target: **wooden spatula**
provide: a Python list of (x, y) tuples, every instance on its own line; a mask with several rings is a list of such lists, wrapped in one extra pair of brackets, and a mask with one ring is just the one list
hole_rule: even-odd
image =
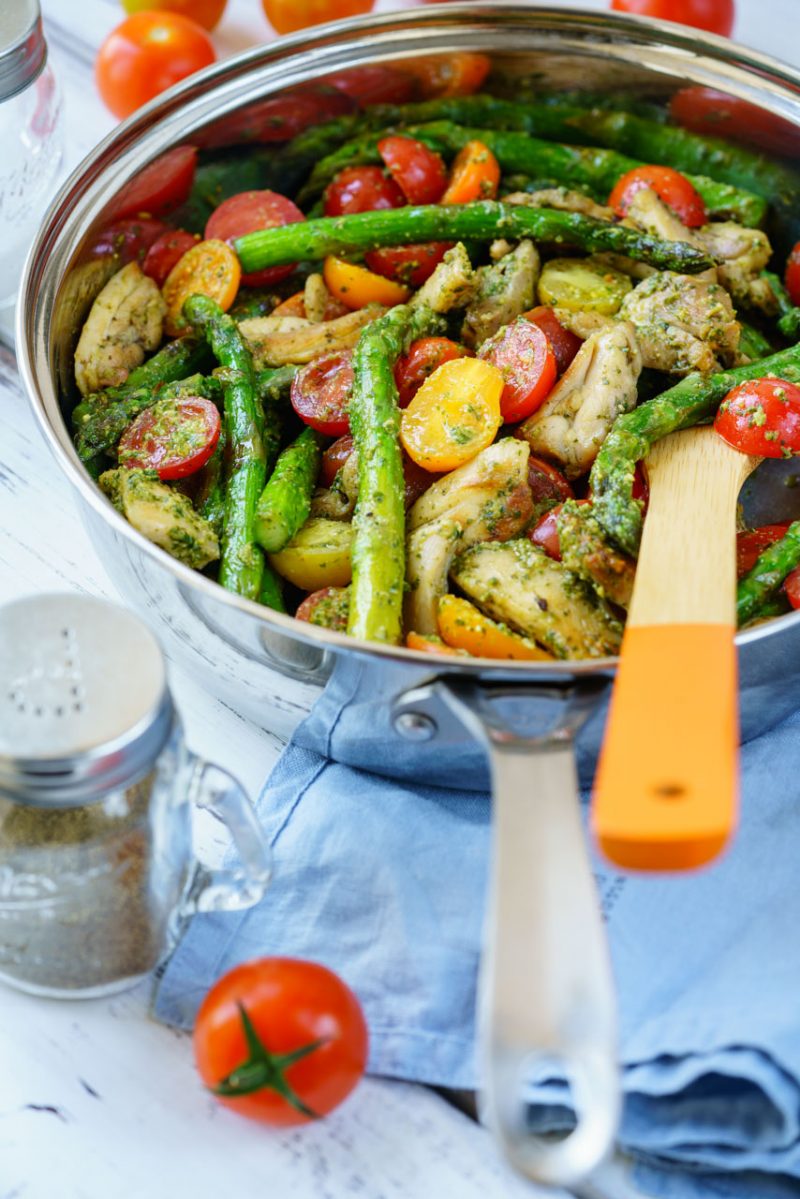
[(730, 449), (710, 427), (674, 434), (658, 443), (647, 460), (650, 494), (634, 588), (593, 799), (593, 828), (604, 854), (619, 866), (649, 870), (681, 870), (699, 866), (711, 860), (724, 846), (736, 824), (738, 777), (738, 719), (735, 635), (735, 519), (737, 498), (744, 480), (761, 461)]

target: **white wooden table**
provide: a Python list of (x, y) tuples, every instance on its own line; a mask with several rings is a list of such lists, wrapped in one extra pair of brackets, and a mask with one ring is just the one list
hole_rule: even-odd
[[(226, 1192), (248, 1199), (267, 1194), (278, 1199), (340, 1199), (352, 1195), (373, 1199), (528, 1199), (538, 1192), (517, 1179), (499, 1162), (488, 1135), (431, 1091), (418, 1086), (368, 1079), (330, 1119), (296, 1132), (274, 1133), (236, 1117), (210, 1101), (196, 1080), (188, 1039), (147, 1019), (145, 989), (110, 1000), (76, 1004), (38, 1001), (4, 989), (0, 993), (0, 1199), (136, 1199), (174, 1195), (213, 1199)], [(70, 495), (36, 429), (18, 379), (12, 354), (0, 347), (0, 604), (33, 592), (74, 589), (115, 599), (114, 591), (80, 523)], [(96, 46), (123, 15), (115, 0), (43, 0), (52, 60), (66, 98), (67, 166), (72, 168), (114, 124), (93, 90), (92, 65)], [(277, 755), (280, 745), (204, 693), (174, 667), (172, 685), (192, 743), (239, 775), (254, 795)], [(739, 0), (738, 38), (761, 49), (800, 57), (796, 31), (796, 0)], [(215, 40), (222, 55), (270, 37), (258, 0), (232, 0)], [(584, 0), (583, 7), (605, 8), (605, 0)]]

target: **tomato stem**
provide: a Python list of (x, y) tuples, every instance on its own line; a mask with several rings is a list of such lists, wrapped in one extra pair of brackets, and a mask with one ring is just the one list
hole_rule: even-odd
[(285, 1076), (286, 1070), (292, 1065), (320, 1048), (327, 1042), (323, 1039), (318, 1039), (288, 1053), (278, 1055), (270, 1052), (262, 1042), (243, 1004), (238, 1000), (237, 1005), (239, 1010), (249, 1054), (247, 1059), (211, 1089), (214, 1094), (225, 1097), (233, 1097), (251, 1094), (262, 1089), (271, 1089), (284, 1098), (295, 1110), (312, 1119), (318, 1119), (320, 1115), (304, 1103), (289, 1084)]

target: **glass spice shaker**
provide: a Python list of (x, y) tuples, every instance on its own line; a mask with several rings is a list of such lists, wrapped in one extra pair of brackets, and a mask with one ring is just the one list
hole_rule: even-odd
[(47, 48), (43, 33), (38, 0), (0, 0), (0, 205), (0, 339), (12, 342), (13, 307), (25, 258), (43, 211), (52, 197), (62, 158), (63, 138), (60, 98), (53, 73), (47, 64)]
[[(269, 880), (269, 852), (253, 809), (239, 784), (224, 771), (195, 757), (187, 748), (167, 684), (164, 661), (157, 642), (139, 618), (113, 604), (79, 595), (49, 595), (25, 599), (0, 608), (0, 979), (34, 994), (62, 998), (99, 996), (134, 985), (161, 961), (173, 946), (187, 917), (198, 911), (234, 911), (253, 906), (263, 897)], [(226, 826), (239, 854), (237, 865), (210, 870), (197, 858), (193, 844), (193, 816), (197, 809), (208, 810)]]

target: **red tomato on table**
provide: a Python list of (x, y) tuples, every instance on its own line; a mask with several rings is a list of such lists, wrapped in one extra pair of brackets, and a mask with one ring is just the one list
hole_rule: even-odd
[[(305, 220), (304, 214), (291, 200), (284, 196), (268, 190), (242, 192), (228, 198), (217, 207), (207, 222), (205, 233), (205, 240), (221, 240), (230, 244), (236, 239), (256, 230), (281, 226)], [(242, 284), (249, 286), (269, 286), (287, 277), (294, 271), (295, 264), (286, 264), (242, 275)]]
[(308, 425), (322, 433), (337, 438), (349, 432), (348, 408), (353, 381), (352, 351), (345, 351), (321, 357), (301, 368), (294, 377), (291, 388), (291, 404), (298, 416)]
[(200, 469), (208, 462), (219, 440), (221, 425), (219, 412), (212, 402), (200, 397), (184, 397), (176, 400), (157, 403), (140, 413), (120, 439), (118, 450), (120, 465), (130, 469), (136, 468), (156, 470), (161, 479), (172, 480), (187, 477)]
[(142, 263), (142, 271), (156, 282), (162, 288), (168, 276), (181, 257), (199, 241), (199, 236), (180, 230), (168, 230), (160, 235), (149, 247)]
[(406, 203), (406, 199), (398, 184), (379, 167), (366, 165), (344, 168), (335, 177), (325, 190), (324, 199), (324, 211), (326, 216), (331, 216), (403, 207)]
[(266, 17), (277, 34), (285, 34), (298, 31), (313, 25), (363, 14), (370, 12), (374, 6), (375, 0), (261, 0)]
[(539, 326), (548, 338), (556, 360), (557, 371), (559, 375), (563, 374), (571, 364), (583, 344), (582, 340), (562, 325), (556, 316), (552, 308), (545, 306), (539, 306), (523, 314), (525, 319)]
[(364, 1073), (368, 1049), (368, 1032), (361, 1007), (354, 993), (335, 973), (316, 963), (276, 957), (250, 961), (232, 969), (211, 988), (199, 1009), (193, 1037), (195, 1057), (201, 1079), (223, 1105), (247, 1117), (278, 1127), (302, 1124), (330, 1113), (349, 1095)]
[(208, 33), (197, 22), (179, 14), (156, 11), (131, 15), (112, 31), (101, 45), (95, 64), (95, 76), (101, 98), (116, 117), (124, 118), (165, 90), (216, 60), (216, 54)]
[(407, 354), (401, 357), (396, 364), (394, 374), (398, 390), (399, 406), (404, 409), (411, 401), (422, 383), (443, 363), (460, 357), (473, 356), (467, 348), (445, 337), (424, 337), (416, 340), (412, 343)]
[(504, 422), (513, 423), (525, 419), (541, 406), (556, 382), (557, 372), (555, 355), (546, 335), (538, 325), (521, 318), (505, 327), (482, 345), (478, 355), (499, 369), (505, 381), (505, 387), (501, 397), (501, 411)]
[(761, 554), (772, 545), (783, 538), (789, 526), (788, 524), (775, 524), (737, 533), (737, 576), (740, 580), (754, 567)]
[(410, 204), (423, 205), (438, 203), (447, 188), (448, 177), (442, 157), (417, 140), (403, 135), (391, 135), (378, 141), (378, 152)]
[(733, 28), (735, 14), (734, 0), (611, 0), (611, 10), (676, 22), (725, 36), (730, 36)]
[(610, 194), (608, 203), (620, 217), (626, 216), (632, 197), (643, 188), (651, 188), (677, 215), (684, 225), (690, 228), (699, 227), (707, 223), (707, 211), (703, 199), (686, 176), (668, 166), (648, 165), (633, 169), (620, 178)]
[(156, 9), (169, 12), (179, 13), (192, 19), (210, 31), (217, 25), (226, 7), (227, 0), (122, 0), (124, 10), (130, 14), (143, 11)]
[(730, 391), (720, 406), (714, 421), (714, 427), (723, 440), (741, 452), (755, 456), (771, 458), (790, 457), (800, 452), (800, 387), (781, 379), (765, 378), (742, 383)]
[(365, 256), (365, 261), (370, 270), (385, 277), (412, 288), (419, 288), (428, 280), (453, 244), (448, 242), (431, 242), (410, 244), (394, 247), (385, 247), (369, 251)]

